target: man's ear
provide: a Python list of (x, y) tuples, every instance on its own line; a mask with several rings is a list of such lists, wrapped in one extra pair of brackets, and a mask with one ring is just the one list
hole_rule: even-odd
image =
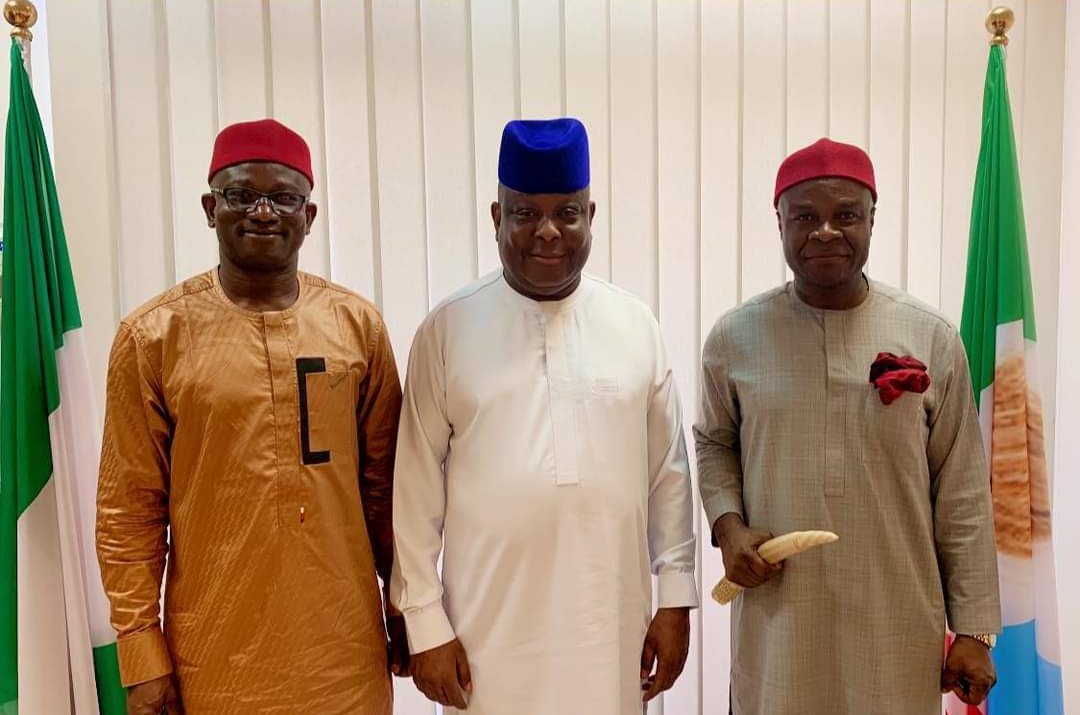
[(215, 215), (216, 202), (217, 198), (213, 193), (208, 193), (201, 194), (201, 203), (203, 210), (208, 222), (208, 226), (212, 228), (216, 226)]

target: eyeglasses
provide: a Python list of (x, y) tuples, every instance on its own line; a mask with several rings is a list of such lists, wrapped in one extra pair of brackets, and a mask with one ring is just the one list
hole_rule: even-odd
[(222, 196), (230, 210), (247, 214), (255, 211), (261, 201), (266, 200), (274, 212), (280, 216), (291, 216), (297, 214), (305, 205), (310, 197), (295, 193), (284, 191), (267, 194), (243, 187), (227, 187), (221, 190), (211, 188), (211, 193)]

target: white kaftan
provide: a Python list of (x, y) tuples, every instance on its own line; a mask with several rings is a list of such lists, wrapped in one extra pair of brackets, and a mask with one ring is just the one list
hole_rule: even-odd
[[(658, 325), (646, 305), (618, 288), (584, 275), (574, 294), (560, 301), (536, 302), (513, 291), (498, 271), (461, 290), (438, 306), (419, 327), (410, 354), (398, 445), (394, 502), (395, 560), (391, 599), (404, 611), (412, 652), (422, 652), (459, 637), (466, 649), (474, 682), (468, 715), (640, 714), (639, 664), (643, 640), (652, 611), (651, 572), (658, 575), (658, 607), (697, 606), (690, 480), (676, 386), (667, 365)], [(442, 580), (435, 566), (443, 551)]]

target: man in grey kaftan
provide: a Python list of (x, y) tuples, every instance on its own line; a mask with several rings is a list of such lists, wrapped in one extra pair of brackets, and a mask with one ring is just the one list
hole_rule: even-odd
[[(811, 171), (778, 176), (777, 198), (785, 251), (796, 281), (750, 300), (718, 321), (704, 346), (701, 410), (695, 429), (702, 501), (730, 578), (749, 587), (732, 605), (732, 709), (735, 715), (842, 715), (846, 714), (937, 715), (941, 710), (941, 687), (955, 688), (973, 702), (981, 701), (994, 679), (987, 646), (1000, 625), (992, 515), (985, 459), (963, 345), (955, 328), (935, 311), (903, 293), (863, 276), (873, 214), (873, 176), (830, 165), (822, 149), (847, 157), (854, 146), (818, 143)], [(795, 557), (778, 569), (754, 560), (757, 545), (768, 536), (809, 529), (832, 530), (840, 541)], [(903, 384), (889, 404), (868, 376), (882, 352), (923, 362), (930, 385)], [(943, 638), (945, 622), (961, 636), (943, 664)]]

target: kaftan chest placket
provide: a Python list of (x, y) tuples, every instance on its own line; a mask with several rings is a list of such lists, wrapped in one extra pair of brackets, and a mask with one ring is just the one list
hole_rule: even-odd
[(555, 311), (546, 311), (540, 315), (540, 324), (544, 339), (544, 359), (549, 395), (549, 410), (554, 446), (557, 485), (573, 485), (579, 483), (582, 464), (579, 458), (579, 446), (584, 438), (583, 431), (586, 427), (585, 410), (585, 393), (586, 381), (582, 372), (581, 346), (578, 333), (574, 330), (573, 312), (565, 310)]
[(845, 319), (842, 314), (826, 311), (823, 320), (827, 379), (826, 383), (826, 417), (825, 466), (824, 480), (826, 496), (843, 497), (845, 490), (845, 470), (846, 393), (844, 365), (845, 351)]
[(287, 321), (278, 313), (265, 313), (263, 317), (263, 330), (271, 379), (275, 437), (276, 473), (268, 477), (275, 479), (279, 527), (290, 530), (298, 527), (303, 519), (304, 498), (300, 470), (298, 423), (299, 417), (296, 399), (297, 389), (297, 371), (295, 357), (287, 332), (288, 328)]

